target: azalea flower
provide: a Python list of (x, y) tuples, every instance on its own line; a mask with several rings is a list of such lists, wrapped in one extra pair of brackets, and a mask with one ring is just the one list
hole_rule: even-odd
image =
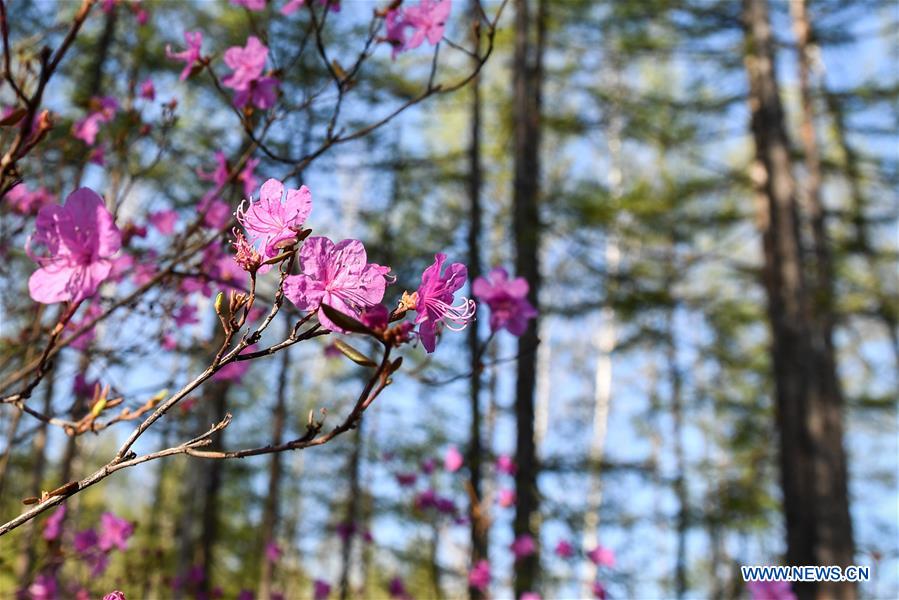
[(281, 557), (283, 553), (277, 543), (273, 542), (266, 543), (265, 553), (267, 560), (273, 563), (277, 562)]
[(426, 38), (431, 45), (435, 45), (442, 39), (446, 21), (449, 16), (452, 5), (452, 0), (421, 0), (417, 6), (411, 6), (404, 9), (404, 20), (415, 30), (406, 45), (406, 49), (414, 49), (421, 45)]
[(614, 552), (610, 549), (602, 546), (598, 546), (587, 553), (587, 557), (597, 566), (614, 566), (615, 562), (615, 557)]
[(593, 585), (593, 589), (592, 589), (594, 596), (597, 600), (606, 600), (607, 594), (605, 588), (601, 582), (597, 581)]
[(63, 522), (66, 514), (66, 509), (65, 505), (61, 505), (54, 512), (45, 522), (42, 534), (43, 539), (50, 541), (57, 539), (61, 535)]
[(533, 592), (525, 592), (520, 596), (520, 600), (541, 600), (541, 596), (537, 593)]
[(532, 536), (528, 534), (520, 534), (509, 547), (517, 560), (533, 555), (536, 551), (536, 544)]
[(46, 188), (40, 187), (33, 191), (29, 191), (25, 183), (20, 183), (9, 190), (4, 197), (10, 204), (14, 211), (24, 215), (36, 213), (41, 208), (46, 205), (53, 203), (54, 197)]
[(326, 582), (322, 580), (316, 579), (313, 585), (313, 594), (314, 600), (325, 600), (329, 595), (331, 591), (331, 586)]
[[(76, 302), (93, 295), (112, 270), (111, 258), (121, 247), (121, 234), (101, 197), (88, 188), (80, 188), (68, 196), (64, 206), (48, 205), (40, 210), (36, 219), (36, 232), (30, 237), (25, 249), (30, 257), (41, 266), (29, 279), (29, 291), (33, 300), (47, 304), (65, 301)], [(39, 254), (33, 250), (35, 246), (41, 250)]]
[(243, 202), (237, 210), (237, 220), (245, 228), (250, 241), (260, 246), (264, 256), (270, 258), (278, 255), (284, 246), (292, 244), (312, 209), (312, 200), (311, 193), (305, 185), (297, 189), (288, 189), (284, 200), (284, 185), (276, 179), (269, 179), (262, 185), (259, 201), (250, 201), (247, 207)]
[(121, 591), (115, 590), (110, 592), (103, 596), (103, 600), (127, 600), (125, 594)]
[(146, 99), (151, 101), (155, 99), (155, 87), (151, 79), (148, 79), (141, 83), (139, 94), (141, 98)]
[(249, 103), (264, 109), (274, 105), (276, 98), (277, 79), (270, 77), (261, 77), (267, 58), (269, 50), (256, 36), (250, 36), (244, 47), (235, 46), (228, 49), (224, 55), (224, 61), (234, 72), (222, 79), (222, 84), (235, 90), (235, 106), (242, 107)]
[(184, 37), (186, 49), (180, 52), (172, 52), (170, 44), (166, 46), (166, 54), (169, 59), (185, 61), (185, 66), (180, 75), (179, 79), (183, 81), (187, 79), (194, 67), (202, 57), (200, 53), (203, 37), (201, 32), (197, 31), (195, 32), (185, 32)]
[(305, 4), (305, 0), (288, 0), (288, 2), (284, 4), (280, 10), (280, 14), (287, 16), (293, 13), (300, 8)]
[(566, 540), (560, 540), (556, 546), (555, 551), (556, 555), (562, 558), (570, 558), (574, 553), (574, 549), (572, 545)]
[(444, 458), (444, 468), (449, 472), (455, 472), (460, 469), (464, 462), (463, 456), (455, 446), (450, 446)]
[(526, 331), (529, 320), (537, 316), (537, 311), (530, 303), (527, 298), (529, 287), (527, 281), (521, 277), (510, 280), (504, 268), (494, 268), (486, 278), (478, 277), (473, 283), (472, 290), (474, 295), (489, 306), (491, 312), (490, 317), (490, 329), (495, 332), (505, 328), (514, 335), (520, 336)]
[(379, 303), (383, 298), (386, 287), (386, 276), (390, 268), (367, 262), (367, 255), (363, 244), (357, 240), (348, 239), (335, 244), (325, 237), (311, 237), (306, 240), (299, 252), (299, 259), (303, 270), (302, 274), (289, 276), (285, 280), (284, 295), (302, 310), (318, 310), (318, 320), (323, 327), (332, 331), (344, 331), (324, 315), (321, 305), (326, 304), (338, 311), (357, 319), (362, 309)]
[(117, 516), (110, 512), (104, 512), (101, 516), (100, 534), (99, 536), (98, 545), (101, 550), (106, 551), (116, 547), (122, 550), (126, 550), (128, 539), (133, 535), (134, 529), (134, 525), (130, 522)]
[(469, 585), (483, 593), (487, 590), (491, 580), (490, 563), (486, 560), (480, 560), (470, 571), (468, 577)]
[(496, 467), (499, 472), (511, 475), (515, 475), (517, 468), (513, 459), (508, 455), (503, 455), (497, 456)]
[(118, 101), (113, 97), (108, 96), (106, 97), (92, 99), (91, 104), (97, 108), (87, 115), (87, 117), (76, 122), (73, 127), (73, 136), (80, 139), (90, 146), (94, 145), (100, 129), (100, 125), (112, 121), (118, 109)]
[(401, 578), (395, 576), (389, 583), (388, 592), (393, 600), (408, 600), (410, 597)]
[(148, 220), (158, 231), (164, 235), (169, 235), (173, 233), (175, 224), (177, 223), (178, 217), (177, 211), (169, 209), (158, 211), (148, 214)]
[(73, 546), (76, 552), (83, 555), (95, 549), (99, 540), (97, 533), (94, 529), (88, 529), (76, 533), (73, 542)]
[(398, 484), (402, 487), (410, 487), (414, 485), (418, 476), (414, 473), (399, 473), (395, 475)]
[(260, 11), (265, 9), (266, 4), (266, 0), (231, 0), (231, 5), (241, 6), (251, 11)]
[(793, 592), (790, 582), (784, 581), (751, 581), (746, 584), (752, 600), (796, 600), (796, 596)]
[(416, 310), (418, 314), (415, 323), (419, 325), (419, 336), (425, 349), (430, 353), (435, 350), (438, 324), (442, 322), (450, 329), (456, 331), (463, 329), (473, 319), (476, 307), (473, 301), (463, 298), (461, 304), (453, 305), (454, 293), (464, 285), (467, 275), (467, 268), (462, 263), (454, 263), (448, 266), (444, 275), (440, 274), (447, 255), (438, 252), (435, 256), (435, 262), (423, 272), (420, 285), (417, 291), (412, 294), (405, 294), (401, 302), (401, 308)]
[(515, 490), (511, 489), (501, 489), (498, 494), (498, 503), (501, 507), (506, 508), (510, 507), (515, 505), (517, 498)]
[(57, 596), (57, 584), (54, 576), (46, 573), (41, 573), (36, 577), (31, 585), (27, 589), (28, 597), (32, 600), (56, 600)]

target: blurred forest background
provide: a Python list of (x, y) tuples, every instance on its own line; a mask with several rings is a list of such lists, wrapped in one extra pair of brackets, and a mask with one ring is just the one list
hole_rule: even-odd
[[(521, 339), (501, 331), (483, 356), (478, 350), (490, 334), (485, 317), (463, 334), (443, 336), (443, 353), (406, 352), (411, 369), (377, 400), (357, 431), (321, 448), (234, 461), (169, 458), (126, 471), (68, 500), (68, 527), (85, 530), (107, 510), (137, 523), (134, 536), (99, 579), (75, 562), (62, 571), (100, 593), (118, 587), (132, 598), (237, 596), (242, 589), (294, 598), (313, 597), (315, 580), (330, 584), (332, 598), (455, 598), (482, 595), (468, 584), (469, 571), (481, 558), (491, 561), (490, 597), (516, 597), (533, 589), (547, 598), (592, 598), (599, 580), (610, 598), (749, 597), (738, 566), (757, 564), (870, 564), (872, 580), (857, 587), (862, 598), (899, 597), (899, 415), (899, 284), (896, 279), (899, 200), (899, 7), (890, 0), (695, 0), (585, 1), (515, 0), (504, 7), (493, 54), (471, 85), (412, 107), (367, 137), (331, 148), (299, 174), (315, 195), (314, 221), (319, 232), (364, 240), (372, 258), (391, 267), (408, 290), (435, 248), (468, 265), (471, 279), (497, 265), (528, 279), (541, 316)], [(243, 43), (249, 31), (267, 40), (275, 64), (297, 53), (308, 14), (276, 19), (276, 5), (254, 14), (225, 2), (144, 2), (150, 24), (139, 28), (125, 7), (91, 16), (45, 100), (58, 117), (55, 151), (31, 158), (35, 181), (62, 195), (83, 181), (101, 192), (120, 184), (145, 148), (139, 143), (112, 144), (101, 167), (64, 139), (92, 96), (133, 97), (136, 82), (152, 78), (158, 100), (142, 119), (162, 123), (164, 103), (177, 98), (176, 118), (163, 125), (165, 153), (130, 189), (119, 218), (168, 205), (189, 214), (204, 191), (195, 169), (211, 170), (216, 149), (232, 154), (247, 143), (231, 111), (205, 76), (178, 82), (181, 64), (165, 58), (165, 44), (181, 48), (184, 30), (203, 30), (205, 53)], [(241, 415), (220, 443), (241, 448), (300, 433), (310, 408), (340, 414), (360, 382), (360, 369), (311, 342), (253, 364), (242, 381), (207, 384), (197, 404), (166, 422), (151, 443), (186, 439), (228, 411)], [(73, 409), (73, 378), (102, 381), (128, 397), (145, 397), (175, 385), (207, 358), (216, 323), (207, 300), (178, 351), (162, 350), (152, 332), (162, 303), (149, 298), (115, 322), (103, 323), (88, 348), (66, 350), (34, 398), (58, 415)], [(0, 511), (5, 522), (22, 511), (21, 500), (103, 464), (123, 435), (71, 438), (0, 406)], [(360, 123), (414, 96), (431, 55), (406, 52), (393, 61), (386, 46), (368, 64), (342, 116)], [(20, 251), (29, 226), (3, 205), (0, 232), (4, 244), (0, 370), (15, 370), (24, 351), (15, 323), (34, 309), (24, 286), (33, 264)], [(9, 598), (60, 548), (41, 539), (42, 518), (0, 539), (0, 597)], [(9, 5), (13, 42), (27, 48), (76, 8), (74, 3), (18, 0)], [(344, 65), (353, 61), (375, 2), (346, 0), (328, 20), (328, 48)], [(331, 114), (308, 107), (279, 122), (270, 147), (286, 155), (310, 145)], [(284, 99), (297, 104), (331, 77), (316, 54), (280, 65)], [(445, 37), (459, 41), (472, 37), (473, 4), (456, 0)], [(516, 562), (509, 545), (524, 532), (537, 539), (539, 551)], [(260, 151), (257, 177), (284, 177), (286, 167)], [(614, 564), (595, 564), (583, 554), (599, 545), (615, 552)], [(458, 472), (443, 468), (453, 446), (465, 457)], [(463, 55), (441, 63), (450, 72), (467, 68)], [(555, 552), (561, 540), (575, 548), (572, 558)]]

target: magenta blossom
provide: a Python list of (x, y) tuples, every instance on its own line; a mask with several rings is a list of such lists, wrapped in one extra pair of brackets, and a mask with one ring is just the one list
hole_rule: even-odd
[(320, 307), (323, 303), (347, 315), (358, 318), (363, 308), (379, 303), (383, 298), (386, 287), (386, 275), (390, 269), (373, 263), (368, 263), (365, 249), (361, 241), (348, 239), (335, 244), (325, 237), (311, 237), (306, 240), (299, 252), (299, 259), (303, 270), (303, 274), (286, 277), (284, 288), (284, 295), (302, 310), (318, 310), (318, 319), (323, 327), (332, 331), (344, 332), (324, 314)]
[(326, 582), (322, 580), (316, 579), (313, 584), (313, 596), (314, 600), (325, 600), (330, 594), (331, 590), (331, 586)]
[(592, 589), (594, 597), (598, 600), (606, 600), (607, 596), (606, 590), (604, 586), (601, 582), (597, 581), (593, 585)]
[(265, 547), (265, 554), (268, 561), (274, 563), (280, 560), (283, 553), (281, 549), (276, 542), (268, 542)]
[(525, 592), (520, 596), (520, 600), (541, 600), (541, 596), (537, 593), (528, 591), (530, 592)]
[(51, 541), (59, 538), (62, 531), (62, 527), (66, 513), (66, 509), (65, 505), (62, 505), (45, 521), (42, 536), (46, 540)]
[(250, 201), (247, 207), (242, 202), (237, 211), (237, 219), (246, 230), (249, 240), (255, 245), (259, 245), (264, 256), (270, 258), (278, 255), (284, 247), (292, 244), (312, 209), (312, 194), (306, 186), (296, 189), (288, 189), (284, 200), (284, 185), (276, 179), (269, 179), (261, 187), (259, 201)]
[(41, 573), (36, 577), (31, 585), (27, 588), (28, 598), (31, 600), (56, 600), (58, 597), (57, 582), (53, 575), (46, 573)]
[(463, 298), (461, 304), (453, 305), (454, 293), (464, 285), (467, 275), (467, 268), (462, 263), (453, 263), (447, 267), (445, 274), (441, 275), (442, 266), (446, 259), (446, 254), (437, 253), (433, 264), (423, 272), (418, 290), (412, 294), (404, 294), (400, 308), (415, 310), (418, 314), (415, 323), (419, 325), (419, 336), (425, 349), (430, 353), (435, 350), (438, 324), (443, 323), (452, 330), (457, 331), (463, 329), (473, 318), (476, 307), (474, 302)]
[(178, 219), (178, 215), (177, 211), (169, 209), (149, 213), (148, 220), (158, 231), (164, 235), (169, 235), (173, 233)]
[(295, 12), (305, 4), (305, 0), (289, 0), (281, 7), (280, 12), (281, 14), (287, 16)]
[(459, 470), (464, 463), (464, 459), (462, 455), (455, 446), (450, 446), (447, 451), (444, 458), (444, 468), (449, 472), (455, 472)]
[(166, 50), (166, 54), (168, 58), (185, 62), (185, 66), (180, 75), (179, 79), (183, 81), (187, 79), (194, 67), (201, 59), (201, 49), (203, 37), (201, 32), (198, 31), (194, 32), (185, 32), (184, 37), (186, 49), (180, 52), (172, 52), (171, 47), (167, 45)]
[(784, 581), (751, 581), (746, 584), (752, 600), (796, 600), (796, 597), (792, 590), (790, 582)]
[(572, 545), (566, 540), (560, 540), (557, 545), (555, 549), (555, 554), (561, 558), (570, 558), (574, 553), (574, 549)]
[(53, 203), (54, 197), (50, 192), (43, 187), (39, 187), (34, 191), (29, 191), (25, 184), (23, 183), (15, 186), (7, 192), (4, 197), (9, 203), (13, 210), (24, 215), (36, 213), (41, 208), (46, 205)]
[(399, 473), (395, 475), (398, 485), (402, 487), (410, 487), (414, 485), (418, 476), (414, 473)]
[(508, 508), (515, 505), (517, 500), (517, 496), (515, 490), (511, 489), (501, 489), (498, 493), (497, 500), (499, 505), (504, 508)]
[(147, 79), (141, 83), (140, 90), (139, 94), (141, 98), (152, 101), (155, 99), (155, 87), (151, 79)]
[(497, 457), (496, 463), (496, 467), (499, 472), (504, 473), (510, 475), (515, 475), (517, 468), (513, 459), (508, 455), (501, 455)]
[(103, 600), (127, 600), (125, 594), (121, 591), (115, 590), (110, 592), (103, 596)]
[(614, 551), (601, 545), (586, 553), (587, 557), (597, 566), (605, 566), (612, 567), (615, 563), (615, 558)]
[(108, 551), (113, 548), (117, 548), (121, 550), (126, 550), (128, 539), (133, 535), (134, 529), (134, 525), (130, 522), (117, 516), (110, 512), (104, 512), (101, 516), (100, 534), (98, 544), (99, 548), (104, 551)]
[(392, 45), (392, 58), (395, 59), (398, 54), (406, 49), (406, 29), (410, 26), (404, 19), (400, 9), (392, 9), (387, 12), (385, 20), (385, 40)]
[(101, 98), (94, 98), (91, 103), (99, 108), (88, 114), (88, 116), (76, 122), (73, 126), (73, 136), (80, 139), (90, 146), (94, 145), (100, 129), (100, 125), (112, 121), (118, 109), (118, 101), (112, 97), (105, 97)]
[(99, 538), (95, 530), (93, 529), (88, 529), (76, 533), (73, 541), (73, 545), (76, 552), (83, 555), (94, 550), (98, 544)]
[(536, 317), (538, 312), (530, 303), (527, 298), (529, 287), (527, 281), (521, 277), (510, 280), (504, 268), (494, 268), (486, 278), (480, 276), (474, 281), (472, 289), (474, 295), (489, 306), (491, 312), (490, 319), (490, 329), (495, 332), (504, 328), (514, 335), (521, 336), (527, 328), (528, 321)]
[(222, 79), (222, 84), (237, 91), (247, 90), (251, 81), (258, 79), (264, 70), (269, 50), (256, 36), (249, 36), (245, 47), (235, 46), (231, 47), (224, 53), (224, 60), (227, 66), (231, 68), (234, 72)]
[(270, 77), (262, 77), (269, 50), (256, 36), (250, 36), (244, 47), (235, 46), (228, 49), (224, 55), (224, 61), (234, 72), (222, 79), (222, 84), (233, 89), (236, 93), (234, 99), (236, 106), (242, 107), (249, 103), (263, 109), (270, 108), (274, 105), (276, 98), (276, 89), (279, 83), (277, 79)]
[(417, 6), (411, 6), (404, 9), (404, 21), (415, 30), (406, 45), (406, 49), (414, 49), (421, 45), (426, 38), (431, 45), (436, 45), (443, 37), (444, 28), (452, 7), (452, 0), (421, 0)]
[[(88, 188), (80, 188), (68, 196), (64, 206), (50, 205), (43, 207), (36, 218), (36, 232), (30, 237), (25, 249), (30, 257), (41, 266), (29, 279), (29, 291), (33, 300), (47, 304), (65, 301), (76, 302), (93, 295), (112, 270), (111, 258), (121, 247), (121, 234), (101, 197)], [(32, 251), (35, 245), (41, 252)]]
[(406, 600), (410, 598), (403, 581), (400, 577), (393, 577), (389, 583), (388, 590), (391, 598), (395, 600)]
[(533, 537), (528, 534), (520, 534), (513, 542), (510, 546), (511, 551), (517, 560), (533, 555), (536, 551), (536, 544)]
[(486, 560), (481, 560), (470, 570), (468, 578), (469, 585), (483, 593), (488, 589), (491, 579), (490, 563)]
[(231, 0), (231, 5), (241, 6), (251, 11), (260, 11), (265, 9), (266, 4), (266, 0)]

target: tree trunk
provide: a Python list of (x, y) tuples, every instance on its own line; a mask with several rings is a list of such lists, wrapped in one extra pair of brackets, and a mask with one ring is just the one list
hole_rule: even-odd
[[(202, 566), (205, 576), (202, 586), (204, 592), (209, 593), (212, 586), (212, 570), (215, 566), (215, 546), (218, 540), (220, 531), (219, 498), (223, 482), (225, 460), (210, 460), (203, 463), (202, 479), (203, 501), (201, 521), (202, 526), (198, 549), (199, 553), (197, 563)], [(205, 427), (222, 419), (227, 411), (227, 396), (230, 386), (230, 381), (212, 381), (207, 383), (202, 403), (206, 409), (206, 417), (203, 423)], [(211, 447), (222, 447), (224, 431), (218, 433)]]
[[(483, 502), (482, 477), (482, 433), (480, 399), (482, 383), (482, 362), (478, 322), (474, 322), (468, 329), (468, 345), (471, 375), (469, 392), (471, 416), (467, 457), (470, 491), (469, 513), (470, 527), (470, 567), (488, 557), (488, 533), (487, 504)], [(470, 85), (470, 123), (468, 191), (470, 205), (468, 239), (468, 270), (471, 282), (481, 275), (481, 232), (482, 211), (480, 198), (482, 182), (480, 145), (481, 141), (481, 113), (480, 78), (476, 76)], [(478, 588), (469, 586), (469, 597), (475, 599), (484, 597)], [(479, 19), (478, 4), (472, 1), (471, 12), (474, 19)], [(479, 48), (480, 36), (478, 30), (473, 28), (475, 48)]]
[(340, 600), (347, 600), (350, 595), (350, 573), (352, 569), (352, 556), (358, 518), (360, 487), (360, 467), (363, 448), (363, 430), (364, 420), (360, 420), (353, 439), (353, 448), (349, 460), (348, 471), (350, 488), (349, 497), (344, 524), (350, 528), (343, 538), (341, 548), (341, 557), (342, 563), (340, 583)]
[[(799, 214), (788, 143), (775, 69), (774, 48), (766, 0), (743, 0), (743, 20), (748, 48), (745, 64), (749, 80), (751, 123), (756, 150), (753, 174), (758, 189), (764, 260), (763, 277), (768, 300), (768, 313), (772, 336), (777, 421), (780, 440), (780, 461), (787, 534), (787, 562), (792, 565), (852, 565), (854, 550), (848, 498), (846, 458), (843, 446), (843, 404), (830, 335), (821, 318), (815, 318), (804, 267), (800, 238)], [(794, 583), (799, 598), (854, 598), (857, 590), (853, 584), (836, 582)]]
[[(516, 253), (516, 273), (526, 279), (530, 286), (529, 299), (534, 306), (539, 308), (540, 276), (539, 260), (540, 238), (539, 205), (540, 166), (539, 155), (541, 127), (540, 123), (542, 80), (542, 55), (545, 24), (545, 0), (538, 0), (536, 19), (531, 13), (531, 0), (516, 0), (514, 56), (513, 118), (514, 128), (513, 230)], [(534, 435), (535, 413), (534, 400), (539, 319), (531, 320), (525, 333), (519, 338), (515, 406), (517, 427), (516, 446), (517, 471), (515, 477), (518, 500), (513, 528), (515, 536), (530, 535), (538, 545), (537, 552), (516, 562), (514, 586), (515, 598), (525, 592), (536, 591), (540, 579), (538, 462)]]
[[(267, 544), (275, 542), (280, 515), (280, 492), (282, 472), (282, 454), (277, 452), (270, 456), (268, 493), (263, 512), (260, 536), (261, 559), (261, 570), (257, 598), (261, 600), (269, 600), (272, 590), (272, 582), (274, 575), (275, 563), (268, 558), (265, 551)], [(273, 413), (271, 444), (276, 445), (282, 443), (286, 416), (286, 408), (287, 388), (290, 370), (290, 353), (288, 349), (281, 352), (281, 362), (276, 395), (276, 403)]]

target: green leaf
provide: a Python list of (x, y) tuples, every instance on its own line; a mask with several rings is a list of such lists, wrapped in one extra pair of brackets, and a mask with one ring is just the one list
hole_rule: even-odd
[(335, 339), (334, 342), (335, 347), (351, 360), (357, 364), (367, 367), (376, 367), (377, 363), (357, 349), (339, 339)]
[(372, 335), (374, 332), (369, 328), (354, 318), (349, 316), (326, 304), (322, 304), (321, 308), (325, 315), (336, 325), (342, 329), (347, 331)]

